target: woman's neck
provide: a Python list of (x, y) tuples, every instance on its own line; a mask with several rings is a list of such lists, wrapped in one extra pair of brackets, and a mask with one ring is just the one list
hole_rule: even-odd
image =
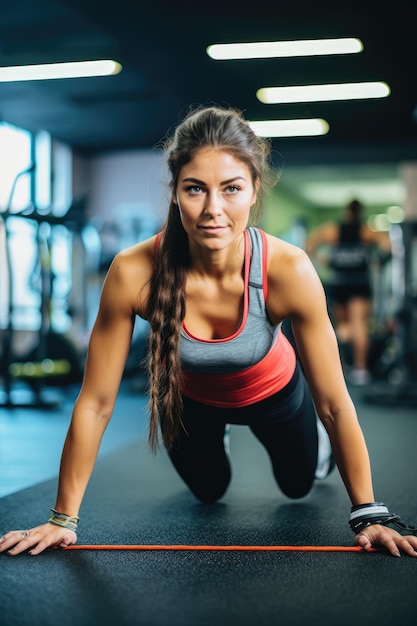
[(226, 276), (241, 275), (244, 264), (245, 256), (245, 237), (242, 233), (242, 237), (235, 241), (228, 246), (224, 248), (216, 250), (212, 250), (196, 245), (190, 242), (190, 267), (187, 273), (194, 274), (198, 274), (215, 278), (223, 278)]

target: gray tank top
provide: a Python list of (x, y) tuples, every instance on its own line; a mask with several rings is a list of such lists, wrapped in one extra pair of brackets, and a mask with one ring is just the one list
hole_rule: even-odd
[(244, 313), (238, 329), (231, 337), (213, 340), (201, 340), (189, 334), (183, 324), (180, 339), (180, 354), (182, 366), (185, 371), (203, 374), (218, 374), (239, 371), (248, 368), (262, 360), (270, 350), (281, 325), (275, 326), (271, 324), (268, 318), (265, 303), (263, 288), (263, 281), (267, 279), (263, 274), (263, 259), (266, 252), (262, 235), (258, 229), (250, 227), (245, 233), (245, 265), (250, 264), (249, 272), (245, 272), (244, 298), (247, 303), (247, 314)]

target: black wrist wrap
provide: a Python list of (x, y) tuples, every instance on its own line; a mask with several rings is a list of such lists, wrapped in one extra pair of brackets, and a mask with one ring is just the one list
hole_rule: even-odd
[(360, 533), (363, 529), (371, 525), (377, 524), (382, 525), (392, 525), (396, 530), (402, 534), (410, 534), (417, 535), (417, 527), (406, 525), (398, 515), (390, 513), (384, 503), (380, 502), (375, 502), (352, 507), (351, 512), (351, 516), (349, 523), (352, 531), (356, 534)]

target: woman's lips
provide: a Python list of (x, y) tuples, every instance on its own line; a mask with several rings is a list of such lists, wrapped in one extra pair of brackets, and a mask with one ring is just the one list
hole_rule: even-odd
[(204, 226), (205, 225), (199, 227), (199, 228), (207, 232), (216, 232), (222, 230), (226, 228), (226, 226), (218, 225), (210, 225)]

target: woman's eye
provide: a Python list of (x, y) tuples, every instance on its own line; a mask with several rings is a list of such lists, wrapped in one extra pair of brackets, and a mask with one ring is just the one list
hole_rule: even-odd
[(228, 193), (233, 193), (231, 194), (238, 192), (240, 188), (238, 186), (234, 185), (231, 185), (227, 187), (226, 190)]
[(187, 192), (191, 194), (198, 194), (202, 192), (203, 191), (202, 188), (196, 185), (194, 185), (187, 188)]

